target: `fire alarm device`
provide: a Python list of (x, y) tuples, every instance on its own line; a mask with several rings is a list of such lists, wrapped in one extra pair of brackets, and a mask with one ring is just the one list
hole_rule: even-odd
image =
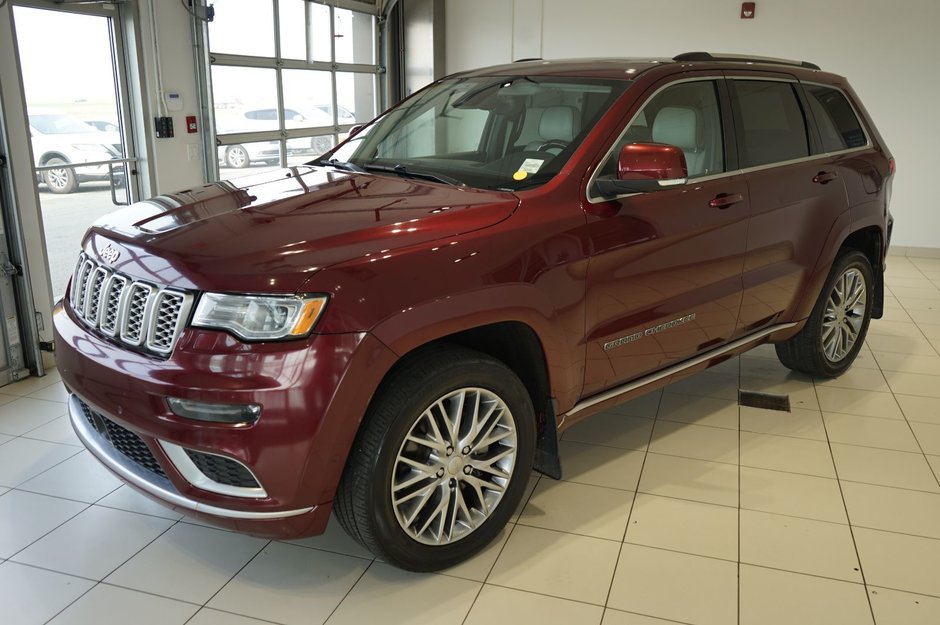
[(756, 9), (756, 2), (743, 2), (742, 4), (740, 17), (743, 19), (752, 19), (755, 17)]
[(197, 121), (196, 116), (186, 116), (187, 132), (192, 134), (197, 132)]

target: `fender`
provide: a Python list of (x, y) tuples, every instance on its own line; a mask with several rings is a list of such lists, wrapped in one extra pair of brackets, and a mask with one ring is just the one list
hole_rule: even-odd
[(370, 332), (400, 357), (429, 342), (463, 331), (500, 322), (519, 322), (531, 328), (540, 342), (546, 359), (547, 371), (551, 393), (557, 403), (557, 412), (561, 413), (575, 404), (580, 393), (583, 374), (584, 351), (572, 353), (559, 338), (554, 308), (541, 291), (532, 285), (520, 283), (499, 285), (490, 288), (459, 293), (425, 303), (408, 309), (383, 321)]
[(791, 321), (803, 321), (810, 316), (830, 271), (831, 267), (842, 244), (851, 232), (852, 221), (850, 215), (850, 211), (846, 210), (839, 215), (831, 227), (825, 244), (810, 275), (807, 279), (807, 284), (802, 296), (789, 319)]

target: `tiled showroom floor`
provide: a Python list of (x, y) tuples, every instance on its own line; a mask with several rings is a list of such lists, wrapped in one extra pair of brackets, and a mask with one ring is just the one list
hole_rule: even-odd
[[(64, 391), (55, 374), (0, 388), (0, 623), (248, 624), (253, 623), (503, 623), (649, 625), (661, 623), (730, 624), (921, 625), (940, 621), (940, 261), (891, 257), (887, 316), (872, 324), (868, 342), (855, 366), (839, 380), (817, 381), (790, 373), (776, 362), (771, 346), (762, 348), (570, 429), (561, 443), (565, 481), (534, 478), (527, 504), (499, 541), (469, 563), (437, 575), (407, 574), (373, 560), (332, 522), (326, 536), (297, 542), (269, 542), (198, 525), (148, 502), (111, 477), (80, 448), (65, 419)], [(790, 394), (791, 413), (737, 407), (737, 388)]]

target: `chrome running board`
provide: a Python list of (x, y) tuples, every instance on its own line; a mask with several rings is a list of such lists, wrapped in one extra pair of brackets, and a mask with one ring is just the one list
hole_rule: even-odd
[(569, 417), (590, 407), (630, 392), (710, 360), (774, 333), (794, 327), (798, 324), (795, 322), (773, 326), (736, 340), (728, 344), (706, 352), (689, 360), (676, 364), (654, 373), (580, 401), (571, 409), (563, 415), (562, 423)]

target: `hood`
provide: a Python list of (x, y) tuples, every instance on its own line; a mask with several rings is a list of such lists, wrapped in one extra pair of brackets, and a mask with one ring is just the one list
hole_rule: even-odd
[(91, 226), (84, 243), (85, 252), (100, 260), (100, 251), (109, 246), (119, 254), (112, 267), (135, 278), (179, 288), (220, 291), (293, 293), (319, 269), (355, 258), (413, 246), (491, 226), (507, 218), (519, 203), (512, 193), (471, 189), (391, 176), (352, 173), (304, 166), (242, 177), (149, 199), (108, 215)]

